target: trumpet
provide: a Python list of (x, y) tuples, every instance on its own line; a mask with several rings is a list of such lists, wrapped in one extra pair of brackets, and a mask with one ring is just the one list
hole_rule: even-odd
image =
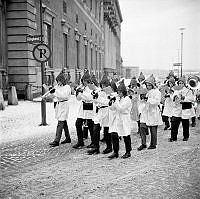
[(119, 95), (117, 94), (112, 93), (114, 94), (112, 95), (107, 97), (109, 100), (109, 104), (108, 102), (109, 106), (110, 106), (115, 102), (117, 97), (119, 97)]
[(81, 92), (82, 93), (85, 88), (86, 87), (82, 84), (77, 87), (73, 89), (76, 91), (76, 96)]
[(43, 99), (46, 98), (52, 91), (58, 87), (58, 85), (56, 85), (48, 91), (40, 97)]

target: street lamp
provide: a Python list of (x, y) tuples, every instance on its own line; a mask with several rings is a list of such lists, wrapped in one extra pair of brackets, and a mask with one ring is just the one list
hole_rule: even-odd
[(181, 78), (182, 76), (182, 69), (183, 63), (182, 59), (183, 55), (183, 30), (185, 30), (185, 28), (181, 28), (179, 29), (181, 32), (181, 58), (180, 56), (181, 61), (180, 59), (181, 63), (180, 61), (181, 67)]

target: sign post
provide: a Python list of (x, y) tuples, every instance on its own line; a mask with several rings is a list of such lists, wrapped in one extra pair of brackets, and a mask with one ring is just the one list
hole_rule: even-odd
[[(43, 99), (41, 99), (41, 117), (42, 121), (40, 125), (43, 126), (47, 125), (46, 120), (46, 101)], [(42, 45), (43, 43), (43, 19), (42, 4), (42, 0), (40, 0), (40, 34), (41, 36), (40, 41)], [(43, 85), (45, 81), (45, 74), (44, 69), (45, 71), (44, 62), (41, 62), (41, 75), (42, 85)], [(44, 87), (42, 86), (42, 95), (44, 95), (45, 91)], [(43, 52), (45, 55), (44, 51), (42, 52), (40, 51), (41, 52), (40, 57), (44, 57), (42, 56)], [(36, 48), (36, 45), (35, 48), (37, 49), (39, 48)]]
[[(45, 44), (44, 45), (43, 36), (43, 15), (42, 0), (39, 0), (40, 4), (40, 35), (30, 35), (26, 36), (26, 42), (31, 44), (35, 45), (32, 52), (35, 59), (36, 60), (41, 63), (41, 80), (42, 84), (43, 86), (44, 85), (45, 79), (45, 67), (44, 62), (48, 61), (50, 59), (51, 55), (51, 51), (49, 47)], [(46, 120), (46, 101), (43, 99), (41, 99), (41, 117), (42, 121), (40, 125), (43, 126), (47, 125)], [(45, 93), (45, 89), (42, 85), (42, 94), (43, 96)]]

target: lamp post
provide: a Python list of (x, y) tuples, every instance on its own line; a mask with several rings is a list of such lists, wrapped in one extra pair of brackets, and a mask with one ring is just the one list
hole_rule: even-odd
[[(46, 120), (46, 102), (43, 98), (41, 101), (41, 117), (42, 121), (40, 125), (43, 126), (47, 125)], [(41, 39), (41, 43), (45, 42), (43, 40), (43, 15), (42, 0), (40, 0), (40, 29)], [(45, 71), (44, 73), (45, 67), (43, 62), (41, 62), (41, 75), (42, 85), (43, 85), (45, 81)], [(42, 95), (44, 95), (45, 91), (44, 87), (42, 86)]]
[(185, 28), (181, 28), (179, 29), (181, 32), (181, 55), (180, 59), (181, 69), (181, 74), (180, 74), (182, 78), (182, 74), (183, 62), (182, 57), (183, 59), (183, 30), (185, 30)]

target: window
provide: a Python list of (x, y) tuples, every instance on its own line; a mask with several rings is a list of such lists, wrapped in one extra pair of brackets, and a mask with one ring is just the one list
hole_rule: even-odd
[(92, 11), (92, 1), (94, 0), (90, 0), (90, 11)]
[(81, 68), (80, 67), (79, 62), (80, 64), (79, 55), (79, 42), (80, 41), (76, 40), (76, 49), (77, 61), (76, 59), (77, 63), (77, 69)]
[(101, 53), (99, 51), (99, 78), (101, 78), (101, 72), (100, 72), (102, 68), (101, 65)]
[(99, 5), (99, 23), (101, 23), (101, 15), (102, 9), (101, 11), (102, 7), (101, 9), (101, 2)]
[(93, 71), (93, 48), (91, 48), (91, 71)]
[(89, 46), (85, 45), (85, 68), (88, 68), (88, 47)]
[(97, 0), (95, 0), (95, 19), (97, 16)]
[(65, 1), (63, 0), (63, 13), (65, 13), (66, 15), (67, 11), (67, 5)]
[(76, 23), (78, 24), (79, 19), (77, 13), (76, 16)]
[(7, 60), (6, 55), (6, 27), (5, 20), (6, 20), (3, 14), (3, 9), (2, 11), (0, 6), (0, 67), (1, 69), (4, 65), (5, 67), (6, 58)]
[(84, 28), (86, 32), (87, 30), (87, 23), (84, 23)]
[(95, 57), (96, 65), (96, 72), (98, 69), (98, 53), (97, 55), (98, 51), (96, 49), (95, 53)]
[(68, 68), (68, 38), (67, 34), (63, 34), (64, 42), (64, 67), (67, 68)]
[(93, 32), (91, 28), (91, 37), (93, 34)]
[[(52, 48), (52, 44), (51, 40), (52, 38), (51, 25), (50, 25), (46, 23), (44, 23), (44, 42), (48, 45), (51, 50)], [(53, 67), (52, 64), (51, 57), (46, 63), (45, 61), (45, 65), (51, 67), (52, 68)]]
[(97, 43), (97, 34), (95, 32), (95, 39)]

